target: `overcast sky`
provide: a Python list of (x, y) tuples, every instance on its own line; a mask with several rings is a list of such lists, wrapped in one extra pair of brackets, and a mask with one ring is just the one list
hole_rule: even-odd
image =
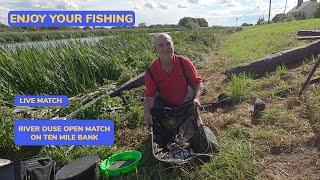
[[(238, 16), (238, 25), (240, 25), (244, 22), (255, 24), (260, 15), (262, 17), (264, 16), (267, 21), (268, 16), (269, 0), (181, 0), (117, 0), (0, 0), (0, 22), (7, 24), (8, 11), (13, 10), (133, 10), (136, 14), (136, 25), (143, 22), (148, 25), (153, 24), (177, 24), (179, 20), (184, 17), (200, 17), (204, 18), (208, 21), (210, 26), (214, 25), (231, 26), (236, 26), (236, 19)], [(285, 8), (285, 0), (272, 0), (272, 4), (271, 17), (279, 13), (283, 13)], [(297, 5), (297, 0), (288, 0), (286, 12)]]

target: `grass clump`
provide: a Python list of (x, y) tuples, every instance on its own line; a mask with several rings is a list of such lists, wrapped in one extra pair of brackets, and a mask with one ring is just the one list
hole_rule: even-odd
[(250, 78), (245, 74), (243, 73), (239, 75), (233, 75), (231, 79), (231, 81), (226, 89), (226, 91), (229, 97), (235, 102), (241, 101), (242, 100), (246, 98), (248, 91), (250, 82)]
[(0, 107), (0, 124), (1, 122), (0, 129), (1, 127), (0, 134), (0, 154), (3, 156), (9, 156), (12, 152), (16, 151), (17, 148), (14, 143), (13, 130), (13, 121), (11, 112), (9, 108), (5, 107)]
[(255, 179), (257, 172), (257, 165), (253, 151), (249, 143), (244, 141), (229, 141), (222, 146), (222, 152), (209, 163), (205, 164), (202, 168), (197, 174), (201, 179), (205, 178), (214, 179)]

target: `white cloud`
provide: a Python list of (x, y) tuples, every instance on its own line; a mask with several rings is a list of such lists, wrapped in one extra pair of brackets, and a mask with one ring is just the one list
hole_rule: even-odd
[(209, 13), (210, 14), (208, 15), (213, 17), (226, 15), (226, 11), (224, 10), (214, 10), (216, 11), (212, 11)]
[(215, 10), (208, 12), (208, 15), (213, 16), (229, 16), (233, 15), (234, 16), (243, 13), (248, 13), (246, 12), (248, 8), (247, 8), (238, 1), (234, 0), (223, 0), (224, 3), (219, 5), (222, 7)]
[(82, 0), (82, 2), (91, 2), (89, 3), (100, 1), (98, 0)]
[(168, 4), (163, 2), (159, 2), (158, 7), (162, 9), (168, 9)]
[(198, 3), (200, 1), (198, 0), (187, 0), (191, 3)]
[[(191, 4), (204, 5), (208, 5), (217, 3), (219, 0), (187, 0), (187, 2)], [(181, 4), (185, 4), (185, 2), (181, 2), (177, 5)]]
[(229, 0), (220, 0), (220, 4), (225, 4), (231, 1)]
[(4, 6), (13, 10), (47, 10), (45, 9), (52, 10), (69, 10), (67, 9), (76, 10), (83, 8), (84, 8), (82, 4), (88, 2), (92, 2), (97, 0), (87, 0), (83, 1), (79, 0), (53, 0), (49, 1), (35, 0), (13, 0), (11, 1), (6, 1), (2, 2), (3, 6)]
[[(263, 0), (251, 0), (252, 4), (251, 6), (255, 12), (260, 12), (261, 14), (265, 14), (267, 19), (269, 8), (269, 1)], [(284, 13), (285, 7), (285, 0), (277, 0), (271, 2), (271, 18), (277, 14)], [(286, 13), (290, 10), (296, 6), (297, 1), (288, 0), (287, 3), (286, 9)]]
[(275, 14), (279, 14), (284, 12), (284, 8), (275, 6), (276, 7), (271, 7), (271, 11), (273, 15), (274, 14), (275, 16)]
[(57, 2), (57, 6), (56, 4), (57, 9), (66, 10), (75, 10), (80, 9), (80, 5), (77, 2), (73, 1), (65, 0), (61, 0)]
[[(192, 0), (194, 1), (198, 1), (196, 3), (200, 4), (201, 5), (207, 5), (216, 4), (220, 1), (218, 0)], [(190, 0), (189, 1), (190, 3)]]
[(142, 8), (141, 4), (140, 6), (138, 5), (134, 5), (134, 7), (132, 8), (139, 10), (137, 9), (142, 9)]
[(154, 3), (152, 2), (147, 2), (147, 4), (146, 2), (144, 6), (147, 8), (148, 8), (152, 9), (156, 7)]
[(251, 16), (255, 16), (259, 17), (258, 16), (263, 14), (259, 13), (248, 13), (250, 12), (244, 13), (233, 13), (229, 11), (228, 10), (227, 15), (222, 9), (221, 11), (211, 12), (209, 16), (206, 17), (211, 18), (224, 18), (239, 17)]
[(268, 9), (269, 5), (269, 1), (263, 0), (251, 0), (251, 6), (256, 9), (256, 10), (261, 11)]
[(7, 24), (7, 18), (8, 20), (7, 15), (10, 10), (11, 9), (3, 5), (0, 5), (0, 22), (3, 24)]
[(240, 25), (244, 22), (251, 23), (256, 23), (258, 17), (263, 15), (264, 10), (258, 10), (254, 8), (247, 2), (245, 2), (237, 0), (220, 0), (220, 2), (219, 7), (209, 12), (208, 12), (206, 17), (208, 20), (209, 24), (224, 25), (228, 26), (233, 25), (231, 26), (237, 25), (235, 24)]
[[(145, 2), (143, 6), (150, 9), (160, 8), (161, 9), (168, 9), (169, 7), (168, 3), (164, 2), (159, 2), (157, 3), (153, 1), (148, 1), (146, 2)], [(142, 6), (137, 5), (139, 6), (135, 6), (136, 9), (138, 9)]]
[(129, 5), (130, 3), (134, 10), (135, 9), (142, 9), (144, 5), (144, 3), (140, 1), (132, 0), (130, 0), (129, 3)]
[[(286, 10), (287, 12), (293, 8), (297, 6), (297, 1), (288, 1), (287, 4), (287, 9)], [(285, 3), (284, 2), (284, 4), (285, 4)]]
[(185, 3), (181, 3), (176, 6), (179, 8), (188, 8), (189, 6)]
[(228, 7), (226, 8), (230, 7), (234, 7), (242, 5), (241, 4), (241, 3), (234, 1), (224, 1), (226, 2), (221, 5), (224, 7)]

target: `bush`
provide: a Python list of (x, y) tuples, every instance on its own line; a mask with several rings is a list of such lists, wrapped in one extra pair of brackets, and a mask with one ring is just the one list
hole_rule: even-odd
[(253, 24), (249, 23), (243, 23), (242, 26), (253, 26)]
[(257, 25), (263, 24), (267, 22), (266, 21), (265, 22), (264, 17), (259, 17), (257, 21)]
[(304, 12), (293, 12), (295, 13), (291, 13), (291, 16), (296, 20), (305, 20), (306, 18), (306, 13)]
[(208, 27), (208, 22), (203, 18), (197, 18), (185, 17), (181, 19), (180, 18), (178, 25), (189, 28)]
[(316, 9), (315, 7), (314, 17), (316, 18), (320, 18), (320, 5), (317, 5)]
[(272, 22), (276, 23), (284, 20), (285, 16), (285, 14), (277, 14), (277, 16), (276, 14), (272, 20)]

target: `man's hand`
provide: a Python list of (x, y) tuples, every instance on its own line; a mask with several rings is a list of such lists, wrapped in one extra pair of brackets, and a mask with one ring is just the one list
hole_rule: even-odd
[(202, 92), (202, 88), (203, 86), (201, 81), (200, 83), (196, 85), (195, 92), (195, 97), (193, 101), (194, 105), (195, 108), (198, 109), (201, 107), (201, 102), (200, 104), (199, 96), (200, 96)]
[(150, 113), (146, 113), (145, 116), (145, 123), (148, 128), (151, 126), (152, 126), (153, 123), (152, 116)]
[(148, 128), (153, 124), (152, 115), (150, 114), (150, 110), (154, 103), (155, 97), (145, 97), (144, 107), (145, 115), (144, 113), (145, 117), (144, 115), (145, 121), (145, 123)]
[(201, 104), (199, 98), (196, 98), (193, 100), (195, 108), (197, 108), (197, 109), (201, 107)]

